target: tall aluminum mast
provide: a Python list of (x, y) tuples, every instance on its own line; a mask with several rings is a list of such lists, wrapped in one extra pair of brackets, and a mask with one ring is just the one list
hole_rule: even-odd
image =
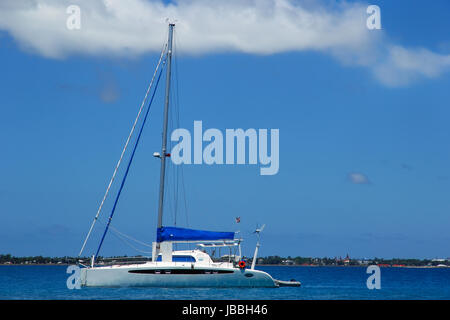
[[(162, 227), (163, 206), (164, 198), (165, 169), (166, 165), (166, 157), (168, 156), (166, 147), (167, 143), (167, 133), (169, 104), (170, 92), (171, 70), (172, 47), (173, 33), (174, 23), (169, 23), (168, 48), (167, 56), (166, 83), (164, 114), (163, 132), (162, 139), (162, 148), (160, 156), (161, 161), (160, 182), (159, 204), (158, 213), (158, 222), (157, 227), (158, 229)], [(159, 248), (159, 244), (157, 244), (158, 250)]]

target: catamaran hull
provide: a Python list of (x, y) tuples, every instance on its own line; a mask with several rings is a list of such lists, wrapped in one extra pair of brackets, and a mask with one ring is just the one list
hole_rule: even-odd
[(166, 269), (144, 268), (120, 267), (81, 268), (81, 285), (88, 287), (120, 287), (124, 286), (137, 287), (279, 287), (270, 275), (262, 271), (235, 268), (214, 270), (208, 269), (192, 269), (188, 268)]

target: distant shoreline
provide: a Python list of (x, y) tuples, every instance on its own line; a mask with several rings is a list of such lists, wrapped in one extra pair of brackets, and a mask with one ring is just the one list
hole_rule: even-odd
[[(275, 264), (256, 264), (256, 267), (286, 267), (326, 267), (349, 268), (363, 268), (369, 266), (359, 265), (297, 265)], [(69, 266), (74, 264), (64, 263), (41, 263), (43, 264), (35, 263), (29, 263), (27, 264), (0, 264), (0, 266)], [(450, 268), (450, 266), (378, 266), (384, 268), (414, 268), (427, 269), (431, 268), (436, 269), (443, 269)]]
[[(261, 265), (256, 264), (256, 266), (272, 266), (293, 267), (346, 267), (344, 268), (353, 267), (358, 267), (363, 268), (368, 266), (370, 265), (294, 265), (274, 264), (259, 264)], [(385, 268), (450, 268), (450, 266), (399, 266), (380, 266), (378, 267)]]
[[(319, 258), (298, 256), (294, 257), (267, 256), (257, 258), (256, 265), (260, 266), (303, 266), (318, 267), (322, 266), (337, 267), (366, 267), (370, 265), (376, 265), (380, 267), (427, 268), (443, 268), (450, 267), (450, 258), (418, 259), (393, 258), (389, 259), (377, 258), (350, 258), (348, 254), (345, 258), (339, 257), (331, 258), (327, 257)], [(91, 257), (71, 257), (67, 256), (59, 257), (30, 256), (16, 257), (9, 254), (0, 254), (0, 265), (46, 265), (50, 266), (65, 265), (74, 265), (80, 262), (90, 266)], [(99, 256), (95, 261), (97, 265), (126, 264), (141, 263), (151, 261), (150, 257), (142, 256), (121, 256), (103, 257)], [(226, 256), (219, 257), (213, 257), (214, 262), (221, 262), (229, 261), (230, 257)], [(239, 258), (245, 261), (249, 266), (252, 262), (252, 257), (244, 257)]]

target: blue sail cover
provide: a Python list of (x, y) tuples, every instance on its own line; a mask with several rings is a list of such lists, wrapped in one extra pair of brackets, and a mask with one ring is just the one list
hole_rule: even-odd
[(234, 240), (234, 232), (219, 232), (199, 230), (190, 229), (174, 227), (163, 227), (157, 229), (157, 242), (170, 241), (179, 241), (218, 240)]

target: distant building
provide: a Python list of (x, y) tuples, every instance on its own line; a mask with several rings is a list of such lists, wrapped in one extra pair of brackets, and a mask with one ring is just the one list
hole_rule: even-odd
[(338, 257), (340, 258), (335, 257), (335, 266), (336, 264), (339, 265), (349, 265), (350, 263), (350, 259), (348, 252), (346, 256), (343, 260), (341, 256)]
[(346, 257), (343, 261), (344, 264), (348, 265), (350, 262), (350, 258), (348, 254), (348, 252), (346, 256)]
[(289, 259), (285, 259), (287, 260), (283, 260), (282, 263), (284, 265), (293, 265), (294, 263), (294, 261)]

